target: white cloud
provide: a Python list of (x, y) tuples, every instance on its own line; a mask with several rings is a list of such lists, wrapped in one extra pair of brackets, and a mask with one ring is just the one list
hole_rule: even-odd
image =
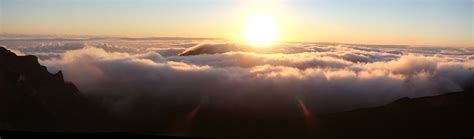
[(474, 79), (473, 60), (467, 60), (461, 61), (450, 58), (412, 54), (404, 55), (387, 53), (383, 50), (375, 51), (364, 51), (338, 46), (331, 52), (304, 52), (289, 54), (278, 53), (264, 54), (249, 52), (225, 52), (217, 54), (207, 54), (191, 56), (176, 56), (164, 57), (155, 51), (137, 54), (120, 52), (112, 52), (96, 47), (89, 47), (65, 52), (60, 60), (55, 59), (42, 61), (47, 66), (63, 70), (66, 79), (72, 81), (85, 93), (91, 95), (98, 95), (115, 96), (123, 99), (110, 104), (115, 107), (135, 102), (131, 98), (141, 98), (138, 96), (150, 96), (166, 100), (156, 105), (170, 105), (180, 103), (190, 103), (198, 101), (203, 96), (209, 97), (213, 104), (225, 107), (236, 106), (275, 109), (280, 105), (284, 105), (298, 97), (303, 98), (314, 112), (328, 112), (380, 105), (387, 103), (402, 97), (416, 97), (432, 95), (449, 92), (460, 91), (467, 85), (472, 84)]
[[(267, 48), (257, 48), (229, 43), (201, 43), (191, 40), (105, 40), (70, 41), (23, 41), (3, 42), (5, 46), (19, 54), (29, 54), (38, 55), (41, 63), (48, 66), (50, 71), (62, 70), (66, 80), (72, 81), (85, 94), (92, 97), (99, 96), (103, 102), (114, 110), (125, 113), (134, 109), (135, 104), (148, 102), (155, 107), (176, 107), (180, 105), (198, 103), (205, 96), (214, 106), (225, 107), (244, 107), (256, 109), (281, 109), (298, 98), (303, 99), (314, 113), (335, 111), (380, 105), (387, 103), (402, 97), (418, 97), (450, 92), (461, 91), (465, 86), (474, 84), (474, 50), (470, 48), (416, 48), (400, 46), (362, 46), (342, 44), (307, 43), (283, 43)], [(180, 53), (194, 51), (193, 56), (176, 56)]]

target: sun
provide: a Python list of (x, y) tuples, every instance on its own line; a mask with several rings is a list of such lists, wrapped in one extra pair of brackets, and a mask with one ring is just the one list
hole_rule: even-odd
[(272, 43), (278, 39), (278, 32), (276, 23), (273, 20), (271, 16), (263, 15), (255, 15), (250, 18), (247, 24), (244, 36), (246, 42), (251, 45), (257, 47), (264, 47), (268, 46)]

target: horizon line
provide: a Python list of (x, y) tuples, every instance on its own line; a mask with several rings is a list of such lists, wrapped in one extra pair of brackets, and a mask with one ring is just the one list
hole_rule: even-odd
[[(0, 38), (0, 41), (17, 40), (41, 41), (42, 40), (68, 40), (72, 41), (99, 40), (111, 39), (130, 40), (130, 41), (137, 40), (197, 40), (223, 40), (232, 41), (232, 39), (216, 37), (202, 37), (180, 36), (149, 36), (143, 35), (145, 36), (127, 35), (97, 35), (75, 34), (38, 34), (30, 33), (32, 34), (24, 33), (10, 33), (4, 32), (0, 33), (0, 37), (57, 37), (55, 38), (42, 38), (20, 39), (4, 39)], [(297, 41), (281, 40), (275, 42), (284, 43), (300, 43), (333, 44), (355, 45), (370, 46), (392, 46), (415, 47), (430, 47), (443, 48), (447, 47), (464, 48), (474, 48), (474, 46), (463, 46), (457, 45), (459, 46), (451, 45), (417, 45), (411, 44), (379, 43), (367, 43), (345, 42), (321, 41)], [(69, 38), (71, 37), (79, 37), (77, 38)]]

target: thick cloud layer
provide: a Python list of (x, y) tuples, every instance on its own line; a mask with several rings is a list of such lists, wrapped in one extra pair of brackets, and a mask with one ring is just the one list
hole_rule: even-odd
[[(54, 46), (42, 44), (37, 46), (7, 47), (26, 54), (44, 53), (49, 54), (57, 54), (56, 58), (43, 58), (41, 63), (47, 65), (51, 71), (62, 70), (66, 79), (76, 84), (82, 92), (91, 96), (104, 96), (104, 103), (117, 111), (127, 111), (143, 98), (148, 97), (152, 104), (158, 106), (200, 102), (204, 99), (219, 107), (245, 107), (259, 109), (278, 109), (292, 101), (299, 99), (304, 100), (312, 111), (317, 113), (346, 110), (385, 104), (402, 97), (416, 97), (436, 95), (443, 93), (461, 91), (467, 86), (474, 84), (474, 61), (472, 48), (414, 48), (403, 46), (363, 46), (340, 44), (297, 43), (279, 44), (273, 47), (262, 49), (228, 43), (200, 43), (183, 41), (152, 42), (148, 41), (135, 41), (118, 44), (113, 44), (105, 41), (80, 43), (60, 42)], [(176, 56), (184, 53), (193, 51), (193, 56)]]

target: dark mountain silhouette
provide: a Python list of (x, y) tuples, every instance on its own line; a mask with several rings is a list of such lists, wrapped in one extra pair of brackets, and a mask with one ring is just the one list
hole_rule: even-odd
[(65, 82), (61, 71), (53, 75), (47, 71), (46, 67), (39, 64), (36, 56), (17, 56), (6, 48), (0, 47), (0, 129), (15, 130), (40, 131), (84, 131), (105, 129), (109, 125), (110, 117), (103, 108), (101, 108), (95, 103), (87, 99), (79, 93), (78, 89), (71, 83)]
[(189, 48), (183, 52), (178, 55), (181, 56), (188, 56), (204, 54), (212, 54), (223, 53), (233, 51), (239, 51), (246, 52), (244, 51), (254, 50), (250, 48), (252, 47), (247, 46), (243, 46), (235, 44), (199, 44), (199, 45)]
[[(468, 86), (465, 91), (412, 99), (404, 98), (380, 107), (359, 109), (351, 111), (326, 114), (311, 114), (311, 107), (305, 107), (304, 102), (297, 99), (284, 106), (278, 106), (278, 109), (263, 111), (243, 107), (230, 109), (217, 105), (213, 105), (211, 101), (205, 103), (199, 102), (193, 102), (189, 104), (163, 106), (166, 113), (153, 113), (151, 109), (156, 100), (143, 101), (134, 108), (132, 116), (125, 119), (118, 119), (102, 106), (98, 99), (91, 99), (82, 95), (72, 83), (64, 81), (61, 71), (55, 74), (49, 73), (45, 67), (39, 64), (36, 56), (18, 56), (4, 48), (0, 48), (0, 131), (0, 137), (12, 135), (16, 136), (29, 133), (35, 137), (64, 137), (68, 136), (77, 137), (112, 137), (163, 138), (163, 136), (143, 136), (135, 134), (118, 133), (122, 132), (177, 135), (226, 138), (232, 137), (247, 138), (389, 138), (452, 138), (467, 137), (471, 138), (474, 134), (474, 98), (473, 85)], [(79, 132), (102, 132), (104, 131), (118, 131), (114, 133), (76, 133)], [(176, 127), (169, 126), (178, 123)]]
[[(242, 109), (227, 110), (214, 107), (201, 107), (201, 111), (195, 119), (189, 133), (200, 136), (212, 135), (224, 138), (233, 137), (246, 138), (250, 137), (257, 138), (467, 138), (472, 138), (474, 134), (474, 95), (472, 88), (463, 92), (450, 93), (437, 96), (424, 97), (411, 99), (409, 98), (403, 98), (383, 106), (371, 108), (366, 108), (343, 112), (323, 114), (308, 114), (309, 116), (305, 117), (306, 112), (299, 108), (295, 107), (292, 112), (289, 111), (285, 114), (277, 116), (263, 112), (252, 112)], [(295, 106), (299, 103), (295, 101)]]
[(316, 117), (320, 125), (313, 134), (324, 137), (342, 137), (361, 136), (372, 137), (383, 136), (381, 137), (392, 136), (414, 138), (472, 138), (474, 135), (474, 93), (472, 87), (463, 92), (452, 93), (436, 96), (425, 97), (412, 99), (407, 98), (403, 98), (384, 106), (372, 108), (368, 108), (345, 112), (320, 115)]
[(234, 44), (229, 43), (227, 44), (199, 44), (190, 48), (189, 48), (177, 55), (180, 56), (189, 56), (205, 54), (217, 54), (229, 52), (248, 52), (264, 54), (267, 53), (287, 53), (282, 49), (274, 49), (263, 47), (255, 47), (246, 45)]

